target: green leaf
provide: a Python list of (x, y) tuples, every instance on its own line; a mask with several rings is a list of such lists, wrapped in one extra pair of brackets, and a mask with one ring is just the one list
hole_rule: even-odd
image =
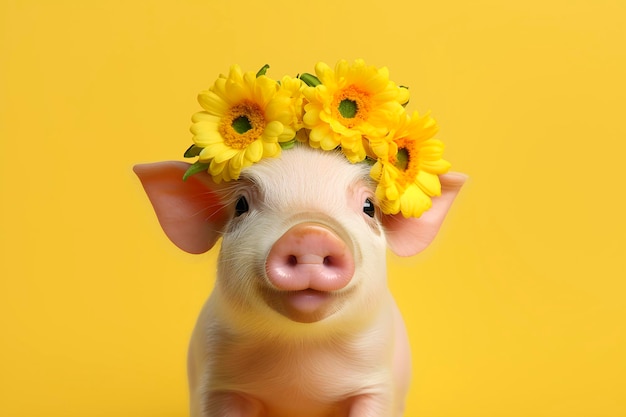
[(279, 142), (281, 149), (286, 150), (290, 149), (294, 147), (296, 142), (296, 138), (295, 137), (290, 140), (286, 142)]
[(265, 75), (267, 71), (270, 67), (269, 64), (265, 64), (256, 74), (257, 79), (260, 76)]
[(306, 84), (311, 87), (314, 87), (321, 84), (321, 81), (315, 76), (311, 74), (307, 73), (302, 73), (304, 74), (299, 75), (299, 78)]
[(369, 165), (370, 167), (374, 165), (377, 161), (377, 160), (372, 158), (368, 156), (367, 155), (363, 162)]
[(186, 158), (197, 157), (204, 148), (198, 146), (194, 144), (195, 145), (192, 145), (185, 151), (184, 156)]
[(183, 176), (183, 181), (184, 181), (190, 176), (200, 172), (208, 170), (208, 168), (210, 164), (197, 161), (189, 167)]

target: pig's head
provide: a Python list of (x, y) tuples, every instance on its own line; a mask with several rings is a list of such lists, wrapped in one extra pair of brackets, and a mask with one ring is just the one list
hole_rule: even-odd
[(216, 185), (207, 173), (194, 174), (184, 182), (180, 179), (188, 167), (186, 163), (170, 162), (142, 165), (135, 167), (165, 232), (176, 245), (191, 254), (208, 251), (222, 236), (215, 293), (217, 314), (224, 314), (241, 326), (266, 332), (307, 327), (307, 331), (330, 324), (337, 326), (358, 326), (377, 313), (378, 307), (387, 302), (385, 253), (387, 245), (400, 256), (411, 256), (425, 248), (435, 236), (449, 208), (465, 179), (462, 174), (441, 175), (442, 195), (433, 199), (433, 207), (419, 218), (405, 218), (401, 215), (384, 215), (376, 206), (375, 185), (369, 177), (369, 166), (363, 163), (351, 164), (338, 152), (318, 151), (304, 145), (284, 152), (280, 158), (266, 158), (243, 171), (238, 181)]

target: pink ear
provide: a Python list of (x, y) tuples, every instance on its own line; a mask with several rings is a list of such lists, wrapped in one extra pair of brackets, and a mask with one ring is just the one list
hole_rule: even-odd
[(133, 169), (138, 176), (153, 206), (159, 221), (164, 231), (173, 243), (186, 252), (197, 254), (205, 252), (211, 248), (220, 236), (227, 219), (223, 206), (214, 191), (216, 187), (209, 174), (204, 172), (195, 174), (183, 181), (183, 175), (189, 166), (189, 163), (170, 161), (148, 164), (136, 165)]
[(441, 196), (432, 199), (432, 207), (418, 218), (405, 218), (400, 214), (383, 216), (383, 222), (389, 247), (395, 253), (400, 256), (412, 256), (425, 249), (434, 239), (451, 205), (467, 178), (464, 174), (456, 173), (451, 173), (440, 176), (442, 191)]

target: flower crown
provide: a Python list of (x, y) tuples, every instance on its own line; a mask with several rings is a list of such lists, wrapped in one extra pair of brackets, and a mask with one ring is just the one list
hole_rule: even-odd
[(405, 217), (418, 217), (432, 206), (431, 197), (441, 195), (441, 186), (438, 176), (448, 171), (450, 164), (442, 158), (444, 143), (433, 138), (438, 129), (436, 122), (429, 115), (407, 114), (405, 107), (409, 100), (408, 87), (398, 86), (390, 80), (387, 68), (368, 67), (362, 59), (351, 63), (341, 59), (333, 69), (321, 62), (315, 66), (315, 75), (305, 73), (294, 77), (284, 76), (279, 82), (266, 76), (267, 64), (257, 72), (243, 72), (237, 64), (231, 67), (228, 76), (221, 75), (209, 89), (198, 94), (198, 101), (204, 110), (193, 114), (191, 130), (194, 144), (185, 151), (184, 157), (198, 157), (185, 174), (184, 178), (202, 171), (208, 171), (216, 182), (237, 180), (242, 169), (268, 157), (276, 157), (299, 142), (327, 151), (340, 150), (351, 163), (366, 161), (371, 163), (370, 175), (377, 184), (375, 193), (382, 211), (387, 214), (401, 214)]

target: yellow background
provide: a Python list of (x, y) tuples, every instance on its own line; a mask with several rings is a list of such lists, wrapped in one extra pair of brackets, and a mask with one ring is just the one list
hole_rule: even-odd
[(188, 131), (191, 114), (199, 109), (195, 96), (234, 62), (251, 71), (269, 62), (272, 77), (312, 70), (316, 61), (363, 58), (370, 64), (389, 67), (392, 80), (411, 87), (410, 110), (433, 111), (454, 169), (471, 175), (435, 244), (415, 259), (390, 258), (390, 283), (409, 324), (415, 367), (407, 417), (626, 416), (625, 193), (626, 5), (622, 0), (432, 1), (329, 0), (309, 1), (36, 1), (0, 0), (0, 417), (64, 416), (185, 416), (187, 412), (185, 365), (186, 345), (197, 314), (212, 285), (215, 253), (197, 256), (181, 253), (163, 235), (131, 167), (135, 163), (179, 158), (192, 139)]

